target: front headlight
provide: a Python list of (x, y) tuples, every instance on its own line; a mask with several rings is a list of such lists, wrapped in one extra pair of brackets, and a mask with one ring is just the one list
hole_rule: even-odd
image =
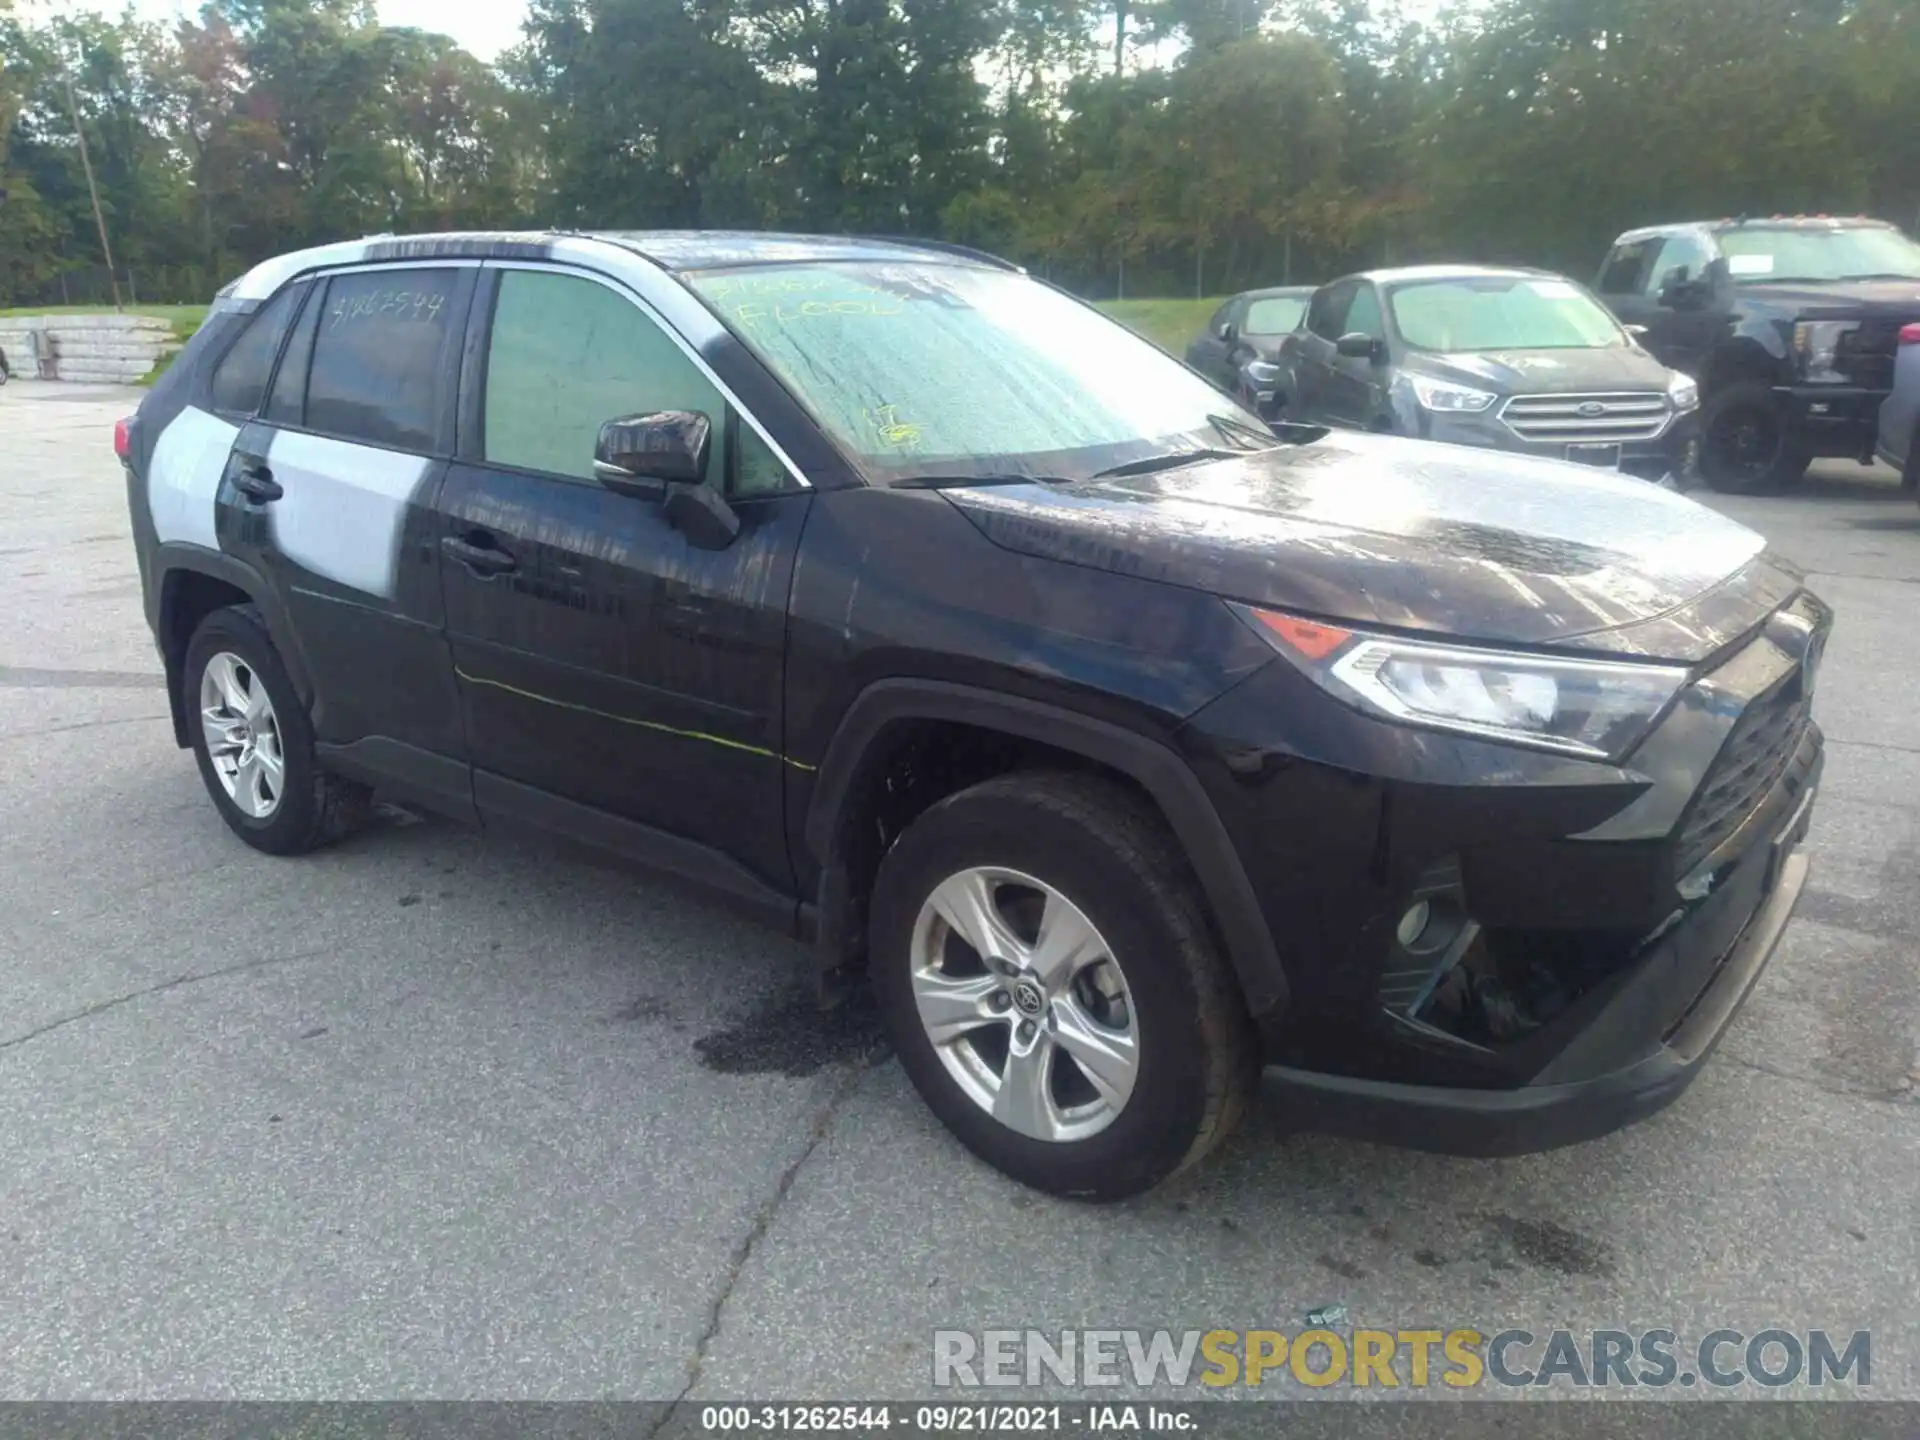
[(1794, 348), (1801, 361), (1804, 378), (1810, 382), (1843, 383), (1849, 378), (1837, 368), (1837, 352), (1842, 338), (1860, 328), (1857, 321), (1798, 322), (1794, 328)]
[(1280, 369), (1276, 364), (1256, 359), (1246, 362), (1244, 368), (1246, 375), (1258, 384), (1265, 385), (1273, 384), (1279, 378)]
[(1696, 381), (1689, 376), (1676, 372), (1671, 377), (1668, 388), (1668, 393), (1670, 401), (1676, 411), (1685, 412), (1698, 408), (1700, 400), (1699, 389)]
[(1498, 397), (1492, 393), (1460, 385), (1410, 375), (1409, 383), (1420, 406), (1430, 411), (1453, 413), (1480, 413), (1492, 406)]
[(1571, 659), (1419, 641), (1352, 630), (1236, 603), (1235, 610), (1278, 651), (1330, 693), (1360, 709), (1389, 720), (1587, 758), (1618, 760), (1640, 742), (1688, 679), (1688, 670), (1679, 666)]

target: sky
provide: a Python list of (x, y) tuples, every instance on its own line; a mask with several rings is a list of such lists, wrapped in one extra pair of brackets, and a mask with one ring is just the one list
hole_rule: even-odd
[[(519, 28), (526, 12), (526, 0), (377, 0), (378, 15), (383, 24), (416, 28), (448, 35), (470, 52), (489, 63), (520, 38)], [(200, 0), (131, 0), (134, 13), (144, 20), (165, 21), (198, 14)], [(86, 0), (86, 4), (71, 4), (60, 8), (114, 10), (113, 0)]]

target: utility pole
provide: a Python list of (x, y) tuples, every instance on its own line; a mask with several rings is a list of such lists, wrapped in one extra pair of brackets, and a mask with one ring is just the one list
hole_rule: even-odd
[(112, 292), (115, 312), (122, 311), (121, 294), (95, 177), (77, 107), (70, 73), (63, 61), (62, 73), (70, 114), (78, 142), (80, 154)]

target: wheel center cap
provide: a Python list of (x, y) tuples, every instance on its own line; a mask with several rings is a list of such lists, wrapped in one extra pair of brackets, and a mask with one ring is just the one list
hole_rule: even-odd
[(1039, 987), (1032, 981), (1024, 978), (1015, 982), (1011, 990), (1014, 1007), (1023, 1015), (1031, 1017), (1041, 1015), (1045, 1004), (1045, 998)]

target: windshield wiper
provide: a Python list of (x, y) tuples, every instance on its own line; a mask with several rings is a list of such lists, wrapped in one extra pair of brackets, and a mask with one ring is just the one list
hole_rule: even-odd
[(1246, 439), (1252, 441), (1251, 450), (1262, 450), (1274, 448), (1276, 437), (1270, 430), (1250, 426), (1225, 414), (1211, 413), (1206, 418), (1214, 428), (1231, 439)]
[(1247, 451), (1203, 448), (1146, 457), (1117, 465), (1095, 472), (1090, 479), (1115, 478), (1148, 474), (1182, 467), (1204, 461), (1241, 458)]
[(1891, 280), (1895, 281), (1920, 280), (1920, 275), (1897, 272), (1878, 272), (1865, 274), (1849, 275), (1839, 277), (1843, 282), (1860, 281), (1872, 281)]
[(892, 482), (890, 488), (917, 489), (936, 489), (1039, 484), (1066, 484), (1071, 482), (1062, 477), (1036, 474), (987, 473), (983, 474), (918, 475)]

